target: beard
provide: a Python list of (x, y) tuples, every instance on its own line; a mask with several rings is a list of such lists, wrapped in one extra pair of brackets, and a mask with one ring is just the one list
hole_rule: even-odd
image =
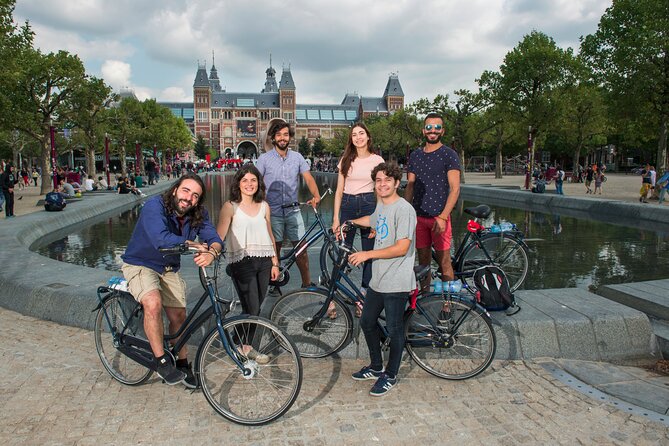
[(274, 143), (276, 147), (281, 150), (287, 150), (290, 141), (278, 141)]
[(193, 209), (194, 206), (189, 202), (185, 200), (180, 200), (175, 196), (173, 196), (173, 206), (175, 211), (179, 216), (183, 216)]
[(429, 134), (425, 136), (426, 141), (431, 144), (435, 144), (439, 142), (441, 137), (441, 135), (435, 134)]

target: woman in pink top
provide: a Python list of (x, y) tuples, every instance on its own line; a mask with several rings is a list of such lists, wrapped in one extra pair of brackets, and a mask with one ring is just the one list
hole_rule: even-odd
[[(356, 123), (351, 130), (347, 144), (341, 159), (338, 164), (339, 173), (334, 200), (334, 216), (332, 228), (336, 234), (339, 229), (340, 223), (372, 214), (376, 206), (376, 199), (374, 193), (374, 182), (371, 176), (372, 169), (385, 160), (378, 155), (372, 144), (372, 139), (368, 129), (363, 123)], [(370, 229), (361, 229), (361, 245), (363, 251), (373, 250), (374, 245), (374, 239), (370, 237)], [(362, 283), (363, 293), (368, 286), (371, 275), (371, 262), (364, 262)], [(352, 245), (357, 230), (350, 230), (346, 236), (346, 242)]]

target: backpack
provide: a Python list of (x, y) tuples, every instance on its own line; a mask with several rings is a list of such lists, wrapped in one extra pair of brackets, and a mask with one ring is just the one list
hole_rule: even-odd
[(508, 280), (505, 273), (498, 267), (490, 265), (476, 269), (473, 276), (474, 283), (477, 289), (476, 298), (479, 304), (488, 310), (495, 311), (506, 310), (506, 315), (511, 315), (517, 313), (521, 308), (516, 304), (514, 294), (511, 292)]
[(62, 196), (57, 192), (51, 192), (46, 194), (44, 205), (46, 211), (62, 211), (66, 207), (66, 203)]

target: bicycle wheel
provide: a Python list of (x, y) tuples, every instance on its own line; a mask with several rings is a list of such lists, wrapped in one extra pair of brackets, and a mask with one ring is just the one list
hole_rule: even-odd
[[(215, 411), (231, 421), (246, 425), (260, 425), (273, 421), (281, 416), (292, 406), (300, 391), (302, 380), (302, 363), (295, 346), (275, 325), (264, 319), (252, 315), (223, 321), (223, 328), (232, 349), (244, 365), (247, 375), (243, 374), (239, 367), (227, 353), (219, 335), (218, 328), (214, 328), (203, 341), (198, 352), (196, 363), (204, 395)], [(252, 347), (259, 355), (267, 355), (266, 363), (260, 363), (259, 357), (254, 360), (240, 354), (242, 345)]]
[(137, 385), (143, 383), (152, 374), (151, 370), (136, 362), (119, 351), (115, 346), (110, 326), (105, 315), (105, 311), (115, 332), (120, 332), (128, 324), (125, 333), (146, 339), (143, 326), (143, 312), (135, 313), (134, 311), (138, 304), (132, 296), (126, 293), (117, 292), (104, 302), (103, 306), (98, 311), (95, 319), (94, 328), (95, 343), (97, 352), (104, 367), (113, 378), (126, 385)]
[(405, 329), (406, 347), (410, 355), (418, 365), (429, 373), (438, 377), (453, 380), (460, 380), (473, 377), (484, 371), (491, 363), (496, 350), (496, 337), (490, 321), (475, 309), (470, 310), (471, 306), (457, 300), (445, 301), (441, 295), (431, 295), (420, 300), (417, 308), (408, 318)]
[(336, 313), (335, 318), (330, 318), (327, 314), (309, 331), (304, 324), (312, 320), (323, 306), (328, 296), (322, 291), (297, 290), (286, 295), (277, 301), (272, 309), (270, 318), (296, 345), (301, 356), (309, 358), (321, 358), (333, 354), (345, 346), (351, 332), (352, 324), (352, 317), (349, 309), (336, 299), (332, 300)]
[(470, 286), (474, 287), (473, 278), (474, 271), (480, 267), (492, 264), (502, 269), (508, 278), (511, 291), (514, 291), (520, 287), (526, 278), (528, 270), (528, 255), (527, 248), (514, 236), (502, 233), (489, 233), (481, 237), (481, 246), (474, 242), (470, 243), (464, 252), (456, 269), (458, 276)]

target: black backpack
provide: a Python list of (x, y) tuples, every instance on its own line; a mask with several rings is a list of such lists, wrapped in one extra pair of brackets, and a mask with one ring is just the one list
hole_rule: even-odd
[(508, 280), (505, 273), (498, 267), (489, 265), (480, 268), (475, 271), (473, 277), (475, 286), (477, 287), (476, 297), (479, 304), (488, 310), (495, 311), (499, 311), (506, 310), (506, 315), (511, 315), (517, 313), (521, 308), (516, 304), (514, 294), (511, 292)]
[(46, 194), (44, 205), (46, 211), (62, 211), (66, 207), (66, 203), (61, 194), (57, 192), (51, 192)]

